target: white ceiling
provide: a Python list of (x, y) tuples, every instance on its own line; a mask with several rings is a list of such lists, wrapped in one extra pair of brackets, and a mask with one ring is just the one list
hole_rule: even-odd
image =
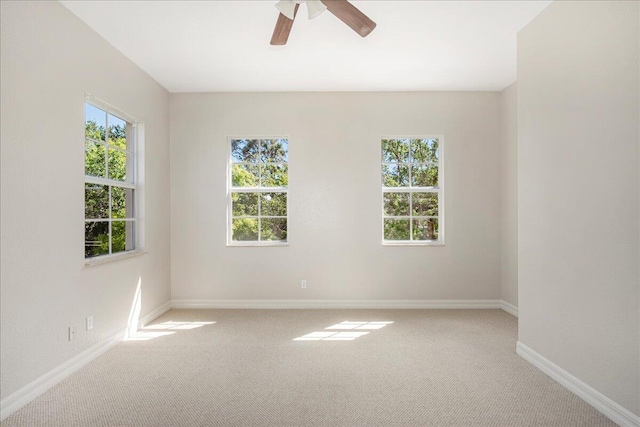
[(548, 1), (352, 1), (352, 3), (378, 24), (376, 28), (367, 38), (362, 38), (327, 11), (314, 20), (308, 20), (305, 6), (301, 7), (286, 46), (278, 47), (269, 44), (278, 13), (274, 6), (275, 0), (214, 1), (61, 1), (64, 5), (162, 85), (171, 92), (296, 91), (402, 91), (451, 90), (490, 91), (501, 90), (516, 80), (516, 33), (552, 2)]

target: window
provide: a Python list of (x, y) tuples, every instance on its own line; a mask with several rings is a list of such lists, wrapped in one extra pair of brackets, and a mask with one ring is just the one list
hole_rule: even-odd
[(238, 139), (230, 138), (230, 147), (228, 190), (228, 245), (271, 245), (286, 244), (288, 235), (287, 221), (288, 185), (288, 140), (284, 138), (252, 139)]
[(382, 139), (382, 160), (383, 244), (444, 244), (442, 209), (443, 205), (442, 178), (442, 137), (424, 137), (422, 138), (408, 138)]
[(86, 101), (85, 106), (85, 258), (90, 258), (119, 253), (136, 249), (136, 212), (135, 129), (135, 125), (122, 117), (123, 113), (118, 113), (104, 106), (99, 107)]

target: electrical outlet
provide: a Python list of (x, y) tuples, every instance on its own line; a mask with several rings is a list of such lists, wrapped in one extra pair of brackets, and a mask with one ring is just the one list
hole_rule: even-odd
[(86, 330), (89, 331), (93, 329), (93, 316), (90, 316), (86, 318)]
[(301, 283), (301, 288), (304, 289), (307, 287), (307, 282), (306, 280), (302, 280)]
[(75, 337), (76, 331), (75, 327), (73, 326), (69, 326), (68, 331), (68, 337), (69, 341), (73, 341)]

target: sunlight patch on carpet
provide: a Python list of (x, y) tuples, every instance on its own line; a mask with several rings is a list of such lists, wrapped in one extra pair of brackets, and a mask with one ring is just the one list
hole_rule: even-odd
[(160, 323), (146, 326), (127, 337), (124, 341), (145, 341), (164, 336), (175, 334), (177, 330), (189, 330), (198, 328), (216, 323), (217, 322), (199, 322), (195, 321), (191, 322), (167, 321)]
[(354, 321), (344, 321), (342, 322), (325, 328), (325, 331), (318, 331), (310, 333), (294, 339), (293, 341), (318, 341), (322, 340), (331, 341), (351, 341), (370, 333), (368, 332), (355, 332), (352, 330), (375, 330), (380, 329), (394, 322), (390, 321), (374, 321), (370, 322)]

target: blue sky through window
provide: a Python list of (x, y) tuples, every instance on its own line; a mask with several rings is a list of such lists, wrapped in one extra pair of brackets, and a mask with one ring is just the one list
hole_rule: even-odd
[(93, 121), (99, 126), (105, 127), (106, 123), (106, 112), (90, 104), (85, 103), (85, 122)]
[[(105, 127), (107, 120), (107, 113), (103, 110), (88, 103), (85, 103), (85, 122), (93, 121), (99, 126)], [(108, 113), (108, 118), (109, 126), (118, 126), (122, 128), (126, 128), (126, 121), (118, 117)]]

